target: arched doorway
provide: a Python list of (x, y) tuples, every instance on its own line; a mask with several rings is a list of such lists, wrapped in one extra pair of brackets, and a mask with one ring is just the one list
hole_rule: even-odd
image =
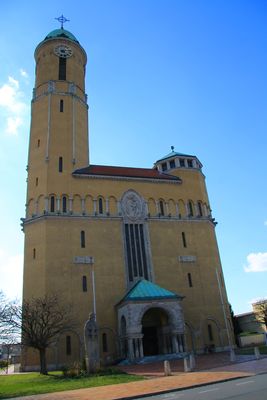
[(169, 319), (167, 313), (163, 309), (157, 308), (152, 308), (145, 312), (142, 318), (143, 349), (145, 356), (157, 355), (159, 354), (166, 353), (166, 346), (168, 349), (168, 343), (169, 338), (168, 331)]

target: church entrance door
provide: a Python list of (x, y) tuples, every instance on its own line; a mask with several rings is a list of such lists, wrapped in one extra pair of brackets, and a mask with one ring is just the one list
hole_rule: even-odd
[(161, 354), (165, 353), (164, 348), (164, 327), (168, 327), (168, 316), (165, 311), (159, 308), (152, 308), (146, 311), (142, 319), (143, 346), (144, 356), (148, 356)]

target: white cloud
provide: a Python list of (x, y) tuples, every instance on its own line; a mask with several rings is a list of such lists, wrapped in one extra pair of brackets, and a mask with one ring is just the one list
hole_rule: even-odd
[(0, 249), (0, 274), (1, 278), (0, 285), (0, 290), (2, 290), (8, 298), (13, 299), (17, 298), (21, 298), (22, 290), (23, 263), (23, 254), (10, 255), (4, 251), (5, 250)]
[(18, 131), (18, 129), (23, 123), (22, 119), (19, 117), (8, 117), (7, 120), (7, 127), (6, 129), (7, 133), (11, 134), (12, 135), (17, 135)]
[(6, 133), (9, 134), (14, 135), (18, 133), (18, 129), (23, 123), (23, 118), (27, 109), (27, 105), (22, 101), (23, 94), (20, 89), (19, 81), (10, 76), (9, 76), (7, 82), (3, 84), (0, 88), (0, 109), (2, 109), (3, 118), (6, 122)]
[(22, 69), (20, 69), (20, 73), (22, 77), (27, 78), (29, 77), (28, 73), (24, 70)]
[(18, 89), (19, 87), (19, 81), (17, 81), (17, 80), (10, 76), (9, 75), (8, 80), (9, 84), (13, 86)]
[(247, 257), (247, 263), (249, 264), (244, 267), (246, 273), (247, 272), (263, 272), (267, 271), (267, 251), (266, 253), (262, 253), (261, 252), (257, 253), (250, 253)]

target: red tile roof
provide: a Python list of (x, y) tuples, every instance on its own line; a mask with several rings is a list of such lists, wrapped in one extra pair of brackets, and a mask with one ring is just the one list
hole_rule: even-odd
[(94, 165), (90, 165), (90, 166), (73, 171), (73, 175), (103, 176), (116, 177), (141, 178), (148, 179), (176, 181), (180, 182), (181, 180), (180, 178), (172, 175), (160, 172), (156, 169), (144, 168), (120, 167), (114, 166)]

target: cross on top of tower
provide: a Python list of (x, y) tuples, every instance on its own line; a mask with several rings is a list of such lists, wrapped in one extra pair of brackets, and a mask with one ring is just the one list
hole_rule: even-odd
[(64, 23), (71, 21), (70, 20), (64, 17), (63, 14), (59, 17), (55, 18), (57, 20), (61, 23), (61, 29), (64, 29)]

